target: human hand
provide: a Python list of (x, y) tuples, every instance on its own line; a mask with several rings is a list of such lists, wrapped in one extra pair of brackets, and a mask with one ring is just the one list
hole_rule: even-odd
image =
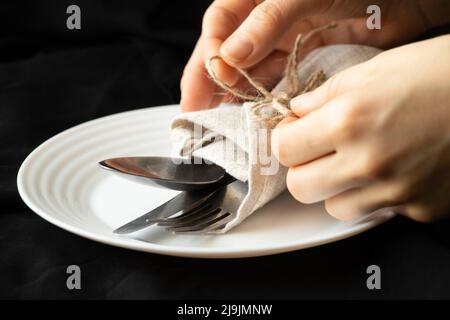
[(369, 61), (346, 70), (334, 76), (315, 91), (294, 98), (291, 102), (292, 111), (300, 118), (289, 118), (282, 121), (272, 133), (272, 147), (280, 162), (288, 168), (287, 185), (290, 192), (299, 202), (310, 203), (324, 200), (327, 211), (336, 218), (345, 220), (359, 217), (381, 208), (393, 207), (395, 211), (418, 221), (429, 221), (439, 219), (450, 214), (450, 35), (385, 51)]
[[(220, 103), (224, 97), (220, 90), (209, 78), (205, 69), (205, 62), (214, 56), (220, 55), (224, 61), (216, 60), (213, 65), (215, 72), (221, 80), (238, 89), (246, 90), (246, 83), (232, 67), (247, 68), (252, 78), (259, 80), (268, 86), (274, 85), (280, 78), (285, 66), (287, 56), (291, 51), (296, 35), (327, 24), (336, 20), (341, 20), (337, 29), (325, 32), (304, 47), (304, 53), (320, 46), (338, 43), (359, 43), (384, 48), (406, 42), (424, 31), (448, 18), (448, 11), (450, 4), (443, 4), (441, 0), (413, 1), (384, 0), (376, 2), (382, 9), (382, 30), (369, 30), (366, 26), (366, 9), (372, 2), (368, 0), (356, 0), (350, 1), (334, 0), (216, 0), (205, 13), (203, 21), (202, 32), (192, 55), (184, 71), (180, 86), (182, 94), (181, 103), (182, 111), (191, 111), (213, 107)], [(444, 18), (438, 15), (443, 14)]]

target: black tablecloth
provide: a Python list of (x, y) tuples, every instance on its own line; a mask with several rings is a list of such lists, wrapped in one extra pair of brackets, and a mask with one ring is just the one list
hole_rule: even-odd
[[(57, 228), (40, 218), (24, 205), (17, 192), (15, 179), (20, 164), (34, 148), (51, 136), (74, 125), (105, 115), (146, 106), (177, 103), (179, 99), (178, 82), (184, 65), (194, 44), (200, 28), (201, 16), (209, 1), (76, 1), (82, 11), (82, 30), (70, 31), (66, 28), (66, 8), (73, 2), (64, 0), (44, 1), (3, 1), (0, 7), (0, 297), (13, 298), (147, 298), (151, 299), (236, 298), (450, 298), (450, 223), (420, 224), (398, 217), (372, 230), (349, 239), (315, 248), (267, 257), (225, 260), (207, 260), (169, 257), (130, 251), (92, 242)], [(66, 267), (73, 264), (80, 265), (82, 272), (82, 289), (70, 291), (66, 286)], [(366, 288), (366, 267), (373, 264), (380, 265), (382, 289), (371, 291)]]

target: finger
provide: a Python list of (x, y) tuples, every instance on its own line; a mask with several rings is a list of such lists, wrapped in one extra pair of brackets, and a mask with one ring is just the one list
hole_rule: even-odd
[(359, 187), (348, 190), (330, 198), (325, 201), (325, 206), (328, 213), (339, 220), (350, 220), (362, 217), (375, 211), (384, 208), (395, 206), (399, 204), (403, 201), (403, 189), (395, 184), (384, 182), (380, 182), (364, 187)]
[(357, 185), (354, 180), (348, 178), (348, 172), (341, 169), (346, 166), (337, 153), (334, 153), (321, 158), (300, 166), (290, 168), (287, 175), (287, 185), (288, 189), (295, 199), (303, 203), (313, 203), (324, 200)]
[[(247, 70), (247, 71), (251, 78), (260, 83), (267, 89), (270, 90), (275, 84), (279, 82), (282, 77), (285, 67), (287, 59), (288, 53), (280, 50), (275, 50), (268, 56), (262, 61), (252, 68)], [(240, 90), (244, 91), (248, 91), (251, 87), (246, 79), (240, 76), (240, 78), (233, 87)]]
[[(328, 29), (326, 31), (317, 33), (314, 37), (309, 38), (309, 40), (302, 42), (299, 58), (299, 61), (301, 61), (314, 50), (321, 47), (337, 44), (363, 44), (368, 42), (373, 38), (365, 39), (363, 38), (367, 33), (366, 18), (356, 19), (341, 20), (337, 23), (337, 27)], [(303, 22), (309, 22), (309, 31), (331, 23), (330, 21), (322, 18), (313, 17)], [(302, 33), (306, 35), (306, 32)]]
[(290, 105), (291, 109), (298, 117), (302, 117), (321, 107), (338, 95), (342, 90), (340, 86), (342, 86), (343, 77), (341, 73), (339, 73), (329, 79), (323, 84), (318, 88), (310, 92), (302, 94), (296, 97), (290, 101)]
[(304, 117), (288, 123), (281, 123), (272, 131), (272, 150), (277, 158), (283, 166), (291, 167), (303, 164), (312, 160), (320, 158), (335, 151), (335, 147), (333, 141), (334, 131), (334, 125), (332, 121), (335, 111), (335, 109), (339, 107), (331, 106), (327, 108), (323, 108)]
[(201, 46), (201, 41), (199, 41), (189, 61), (184, 70), (180, 85), (181, 93), (181, 99), (180, 104), (182, 111), (194, 111), (208, 108), (212, 103), (214, 98), (213, 94), (217, 89), (215, 84), (210, 80), (205, 71)]
[[(291, 53), (294, 45), (295, 41), (299, 34), (305, 35), (314, 29), (321, 27), (330, 23), (325, 21), (321, 24), (314, 25), (310, 19), (302, 19), (304, 20), (299, 20), (293, 23), (287, 31), (283, 34), (281, 38), (278, 42), (276, 48), (281, 51)], [(309, 41), (302, 41), (302, 47), (300, 51), (299, 59), (305, 56), (303, 54), (306, 48), (308, 48), (310, 44), (321, 38), (319, 32), (316, 37), (309, 38)]]
[[(288, 53), (280, 50), (276, 50), (253, 68), (247, 70), (247, 72), (251, 78), (260, 83), (268, 90), (274, 87), (278, 83), (282, 76), (284, 71)], [(257, 94), (254, 89), (244, 77), (240, 76), (238, 81), (233, 86), (233, 88), (248, 94)], [(241, 103), (241, 100), (230, 93), (227, 93), (224, 97), (223, 102), (232, 103)]]
[[(298, 118), (296, 117), (291, 117), (289, 116), (285, 118), (278, 123), (278, 126), (284, 126), (282, 125), (287, 124), (294, 121), (298, 120)], [(273, 149), (273, 146), (272, 147)]]
[[(373, 36), (367, 37), (366, 17), (343, 20), (339, 20), (338, 27), (327, 29), (326, 31), (318, 33), (307, 41), (303, 41), (302, 44), (299, 57), (299, 61), (303, 60), (309, 53), (315, 49), (328, 45), (339, 44), (356, 44), (354, 43), (364, 44), (379, 43), (373, 40)], [(297, 21), (277, 44), (277, 48), (284, 51), (291, 52), (293, 44), (298, 34), (306, 35), (310, 31), (325, 26), (335, 19), (324, 19), (322, 15), (318, 17), (312, 17)]]
[[(252, 1), (232, 0), (217, 0), (209, 7), (204, 16), (202, 30), (202, 34), (184, 71), (180, 85), (181, 91), (181, 99), (180, 104), (183, 111), (192, 111), (212, 107), (218, 104), (222, 99), (221, 93), (219, 89), (208, 76), (205, 68), (205, 64), (211, 57), (219, 54), (219, 49), (224, 40), (236, 29), (245, 18), (254, 6)], [(236, 71), (222, 61), (216, 60), (213, 66), (217, 76), (223, 81), (232, 85), (237, 79)]]
[(213, 96), (212, 95), (216, 86), (207, 76), (204, 69), (201, 45), (201, 41), (199, 41), (196, 46), (192, 55), (183, 72), (183, 75), (180, 83), (181, 95), (180, 105), (183, 112), (192, 111), (208, 108), (212, 101)]
[(439, 206), (436, 202), (428, 203), (430, 202), (416, 202), (411, 204), (397, 206), (393, 208), (393, 211), (413, 220), (418, 222), (425, 223), (441, 221), (441, 220), (448, 219), (448, 207)]
[(202, 33), (205, 37), (216, 38), (223, 40), (227, 39), (248, 16), (255, 7), (254, 1), (250, 0), (215, 0), (204, 14), (202, 25)]
[(296, 97), (290, 101), (290, 106), (292, 110), (298, 117), (302, 117), (322, 107), (336, 98), (340, 96), (345, 95), (348, 91), (353, 90), (356, 86), (361, 85), (358, 75), (360, 69), (364, 67), (364, 63), (349, 68), (334, 75), (319, 87), (311, 92), (305, 93)]
[[(254, 7), (254, 2), (249, 0), (217, 0), (211, 5), (205, 13), (202, 26), (203, 52), (205, 63), (214, 56), (220, 55), (220, 48), (223, 43), (239, 26), (245, 19)], [(223, 61), (219, 60), (214, 60), (214, 69), (215, 73), (221, 80), (232, 86), (238, 79), (238, 73)]]
[[(214, 71), (215, 76), (223, 82), (230, 86), (234, 87), (239, 78), (239, 73), (232, 67), (228, 65), (222, 60), (218, 59), (214, 59), (213, 61), (209, 61), (212, 57), (216, 56), (219, 51), (221, 41), (215, 38), (205, 39), (205, 46), (204, 53), (206, 58), (204, 58), (204, 63), (212, 63), (211, 67)], [(211, 108), (216, 107), (219, 103), (223, 102), (226, 92), (223, 91), (223, 89), (216, 85), (213, 86), (214, 90), (210, 92), (211, 100), (207, 108)], [(207, 78), (210, 82), (214, 83), (214, 81), (211, 77), (206, 70), (206, 67), (204, 67), (204, 72)]]
[(233, 34), (225, 41), (220, 50), (221, 55), (229, 64), (243, 68), (251, 66), (265, 58), (276, 46), (278, 42), (291, 27), (295, 23), (300, 19), (306, 17), (310, 14), (323, 10), (328, 1), (304, 1), (290, 0), (286, 1), (266, 0), (257, 6)]
[[(365, 15), (354, 18), (350, 16), (348, 19), (337, 21), (338, 26), (335, 28), (329, 29), (325, 32), (319, 33), (304, 45), (305, 50), (307, 51), (313, 47), (336, 44), (359, 44), (372, 43), (374, 35), (368, 36), (367, 27), (366, 23), (367, 19)], [(310, 29), (325, 25), (331, 21), (322, 17), (313, 17), (309, 19), (313, 27)], [(333, 17), (332, 20), (338, 19), (332, 13), (328, 15)]]

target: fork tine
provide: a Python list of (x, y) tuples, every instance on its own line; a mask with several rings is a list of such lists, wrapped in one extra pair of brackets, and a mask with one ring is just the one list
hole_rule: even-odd
[(205, 229), (200, 232), (211, 233), (217, 231), (223, 228), (231, 221), (232, 221), (235, 216), (234, 214), (228, 213), (230, 214), (223, 217), (224, 219), (219, 220)]
[(206, 202), (202, 203), (195, 207), (185, 211), (182, 211), (180, 215), (172, 216), (167, 218), (159, 219), (158, 221), (158, 225), (170, 225), (180, 223), (187, 220), (191, 218), (195, 218), (198, 214), (203, 212), (212, 206), (211, 205), (211, 204)]
[(214, 234), (216, 230), (217, 231), (225, 227), (228, 222), (232, 221), (234, 215), (230, 213), (226, 213), (222, 215), (211, 221), (210, 225), (207, 226), (202, 229), (191, 231), (173, 231), (174, 233), (179, 234)]
[(166, 215), (152, 221), (152, 223), (156, 223), (157, 225), (175, 233), (201, 233), (199, 234), (212, 233), (221, 230), (231, 221), (236, 217), (239, 207), (246, 195), (248, 189), (245, 183), (236, 180), (215, 190), (206, 197), (202, 198), (201, 202), (185, 210), (179, 211), (179, 214)]
[(173, 228), (192, 225), (199, 222), (204, 220), (218, 212), (221, 209), (213, 208), (209, 205), (208, 205), (185, 216), (179, 217), (172, 219), (168, 219), (164, 221), (159, 222), (157, 226), (168, 227), (175, 227)]
[(199, 214), (196, 215), (186, 221), (181, 221), (180, 223), (168, 224), (162, 224), (158, 226), (166, 227), (168, 229), (174, 229), (186, 227), (188, 228), (190, 227), (194, 227), (207, 222), (213, 219), (220, 213), (220, 209), (218, 208), (211, 208), (213, 209), (205, 210)]
[(176, 233), (204, 233), (208, 231), (213, 231), (211, 230), (216, 229), (219, 222), (232, 215), (229, 213), (219, 209), (219, 211), (209, 216), (194, 224), (184, 226), (176, 227), (170, 227), (167, 229)]
[(145, 220), (146, 223), (163, 223), (167, 221), (180, 219), (190, 215), (193, 213), (197, 212), (197, 211), (209, 206), (209, 204), (207, 201), (210, 197), (206, 197), (201, 199), (187, 208), (177, 212), (172, 215), (165, 218), (155, 218), (151, 219), (151, 218)]
[(228, 222), (232, 220), (233, 215), (227, 212), (224, 213), (219, 215), (218, 215), (213, 219), (201, 225), (197, 226), (197, 228), (190, 228), (171, 230), (172, 231), (177, 234), (205, 234), (212, 233), (217, 230), (224, 227)]
[(208, 221), (209, 217), (219, 212), (218, 207), (224, 196), (225, 188), (221, 188), (208, 197), (209, 198), (200, 205), (194, 208), (174, 217), (174, 216), (158, 220), (158, 226), (167, 227), (175, 227), (188, 226), (200, 223), (202, 221)]

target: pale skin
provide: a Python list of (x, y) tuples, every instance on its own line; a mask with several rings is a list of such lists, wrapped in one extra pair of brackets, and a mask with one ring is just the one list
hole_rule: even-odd
[(383, 13), (382, 31), (367, 30), (365, 23), (367, 7), (371, 1), (291, 0), (267, 0), (263, 2), (246, 0), (216, 0), (205, 15), (201, 36), (186, 68), (181, 83), (183, 112), (215, 107), (225, 98), (205, 74), (204, 63), (210, 56), (220, 55), (224, 62), (215, 62), (214, 68), (219, 77), (232, 86), (246, 88), (232, 66), (246, 68), (253, 77), (262, 78), (269, 86), (279, 80), (284, 63), (279, 63), (291, 50), (295, 35), (331, 21), (339, 20), (339, 28), (328, 31), (308, 45), (307, 51), (315, 47), (335, 43), (361, 43), (389, 49), (375, 58), (337, 74), (312, 93), (296, 97), (291, 102), (291, 107), (296, 116), (282, 121), (273, 132), (272, 143), (276, 156), (282, 164), (288, 167), (287, 186), (294, 198), (303, 203), (325, 202), (327, 211), (336, 218), (346, 220), (363, 216), (375, 210), (388, 207), (417, 221), (432, 221), (445, 218), (450, 212), (450, 35), (401, 46), (432, 27), (450, 22), (450, 4), (440, 0), (417, 1), (378, 1)]

